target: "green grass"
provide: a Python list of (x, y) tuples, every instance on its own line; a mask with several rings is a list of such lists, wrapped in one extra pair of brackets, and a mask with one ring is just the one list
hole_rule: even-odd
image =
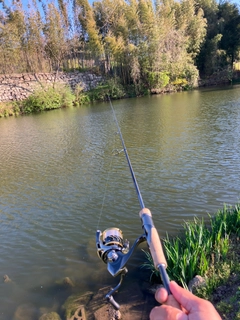
[(3, 117), (16, 116), (20, 114), (27, 114), (49, 110), (73, 106), (76, 100), (76, 96), (74, 95), (69, 87), (61, 85), (57, 85), (54, 87), (47, 87), (37, 90), (27, 98), (23, 101), (19, 101), (0, 103), (0, 118)]
[(119, 99), (125, 97), (126, 95), (125, 91), (118, 78), (113, 78), (108, 80), (107, 80), (105, 84), (100, 85), (90, 91), (84, 92), (82, 87), (78, 85), (73, 93), (69, 87), (57, 84), (54, 88), (52, 87), (45, 87), (37, 90), (27, 98), (25, 100), (12, 103), (0, 103), (0, 117), (6, 117), (14, 115), (23, 114), (28, 114), (65, 107), (75, 106), (75, 107), (90, 103), (96, 101), (104, 101), (108, 99), (109, 96), (112, 99)]
[(16, 102), (11, 102), (13, 103), (7, 102), (3, 102), (1, 103), (0, 104), (0, 118), (12, 116), (16, 116), (20, 114), (20, 109)]
[[(182, 235), (176, 237), (171, 239), (167, 235), (163, 242), (165, 250), (166, 259), (168, 263), (168, 272), (170, 279), (174, 280), (185, 287), (194, 276), (199, 275), (201, 276), (210, 275), (207, 281), (207, 289), (209, 292), (228, 276), (228, 270), (232, 270), (232, 267), (226, 262), (230, 247), (230, 236), (240, 236), (240, 203), (233, 207), (229, 207), (225, 206), (213, 216), (209, 216), (209, 220), (206, 224), (203, 219), (194, 218), (193, 221), (188, 221), (183, 224), (184, 231)], [(146, 260), (142, 267), (150, 270), (151, 274), (150, 276), (151, 280), (157, 277), (160, 279), (159, 273), (154, 267), (152, 260), (151, 255), (145, 252)]]
[(20, 109), (23, 114), (27, 114), (37, 112), (55, 109), (72, 106), (75, 99), (75, 97), (71, 91), (69, 87), (59, 85), (55, 87), (42, 88), (42, 89), (36, 91), (26, 99), (19, 103)]

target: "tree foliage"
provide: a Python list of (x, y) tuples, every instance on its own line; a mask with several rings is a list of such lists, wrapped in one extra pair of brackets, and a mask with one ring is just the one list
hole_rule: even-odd
[(203, 44), (197, 59), (197, 65), (200, 72), (203, 76), (208, 76), (223, 69), (228, 68), (232, 69), (234, 61), (238, 58), (238, 54), (240, 49), (240, 13), (237, 5), (229, 1), (225, 1), (225, 0), (218, 2), (214, 0), (197, 0), (199, 6), (204, 10), (204, 16), (207, 20), (207, 33)]
[(227, 66), (232, 67), (233, 63), (238, 56), (240, 45), (240, 14), (237, 6), (228, 1), (218, 3), (217, 0), (98, 0), (91, 4), (86, 0), (62, 0), (46, 2), (33, 0), (27, 7), (22, 0), (9, 2), (0, 1), (0, 73), (37, 72), (42, 72), (91, 68), (120, 77), (123, 84), (133, 84), (137, 93), (144, 89), (162, 91), (166, 86), (177, 85), (193, 85), (198, 77), (198, 70), (202, 74), (208, 75)]

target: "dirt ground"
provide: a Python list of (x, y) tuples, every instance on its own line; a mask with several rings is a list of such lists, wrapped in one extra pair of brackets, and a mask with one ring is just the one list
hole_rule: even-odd
[(221, 286), (217, 288), (213, 294), (212, 302), (220, 314), (223, 320), (240, 320), (240, 275), (238, 274), (233, 274), (231, 276), (226, 284)]
[[(154, 295), (146, 291), (142, 291), (138, 283), (133, 283), (132, 285), (124, 288), (114, 295), (114, 297), (119, 304), (120, 308), (121, 319), (128, 320), (149, 320), (149, 314), (152, 308), (157, 304), (154, 298)], [(119, 313), (116, 313), (113, 308), (110, 304), (106, 304), (97, 310), (94, 314), (96, 320), (108, 320), (119, 319)], [(106, 290), (102, 296), (104, 300), (104, 294), (109, 290)]]
[[(155, 300), (154, 295), (154, 289), (146, 279), (146, 274), (142, 273), (140, 277), (141, 279), (131, 281), (122, 285), (119, 290), (114, 296), (115, 299), (120, 305), (121, 320), (148, 320), (151, 309), (158, 304)], [(240, 320), (240, 268), (237, 268), (237, 272), (231, 274), (228, 280), (225, 284), (218, 287), (212, 294), (211, 301), (221, 316), (223, 320)], [(109, 287), (99, 291), (96, 297), (98, 307), (95, 310), (93, 319), (100, 320), (112, 320), (119, 319), (119, 314), (114, 313), (114, 309), (108, 303), (104, 302), (104, 297), (110, 289)], [(235, 258), (235, 262), (238, 261), (240, 266), (240, 241), (238, 237), (232, 244), (231, 256), (234, 252)], [(102, 301), (102, 306), (99, 306), (99, 301)]]
[[(137, 282), (133, 283), (133, 284), (126, 286), (113, 296), (120, 305), (120, 309), (121, 319), (126, 320), (149, 320), (149, 315), (152, 308), (159, 304), (154, 300), (154, 295), (151, 291), (150, 286), (144, 288), (139, 286)], [(220, 314), (223, 320), (240, 320), (240, 274), (233, 274), (231, 276), (226, 284), (219, 287), (213, 293), (211, 301)], [(99, 320), (111, 320), (120, 319), (119, 314), (115, 312), (113, 308), (110, 304), (103, 302), (103, 306), (94, 312), (94, 319)], [(98, 295), (96, 298), (104, 302), (104, 297), (110, 288), (104, 288)]]

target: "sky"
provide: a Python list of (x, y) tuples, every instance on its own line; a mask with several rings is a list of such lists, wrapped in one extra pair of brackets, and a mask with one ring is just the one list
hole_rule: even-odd
[[(28, 4), (32, 4), (32, 0), (20, 0), (18, 1), (22, 1), (22, 2), (24, 6), (24, 8), (26, 8), (27, 10)], [(48, 2), (56, 1), (57, 3), (57, 0), (36, 0), (40, 7), (41, 5), (42, 4), (38, 2), (48, 3), (46, 2), (50, 1)], [(228, 0), (231, 2), (238, 5), (240, 9), (240, 0)], [(3, 1), (8, 5), (10, 5), (12, 2), (12, 0), (0, 0), (1, 3)], [(89, 0), (87, 1), (91, 4), (95, 1), (93, 0)], [(2, 11), (2, 6), (0, 2), (0, 11), (1, 9)], [(223, 1), (225, 0), (223, 0), (216, 0), (220, 2)], [(95, 0), (98, 1), (102, 1), (100, 0)]]

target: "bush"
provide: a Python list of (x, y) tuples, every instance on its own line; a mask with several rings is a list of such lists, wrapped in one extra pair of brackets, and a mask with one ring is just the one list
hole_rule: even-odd
[(108, 99), (109, 96), (112, 99), (118, 99), (122, 98), (126, 96), (126, 93), (122, 84), (121, 83), (119, 78), (115, 77), (116, 78), (109, 79), (103, 84), (99, 85), (95, 88), (91, 90), (86, 93), (89, 97), (90, 102), (91, 101), (104, 101)]
[(106, 84), (108, 88), (108, 94), (111, 99), (118, 99), (123, 98), (126, 94), (124, 88), (121, 83), (119, 78), (112, 78), (107, 81)]
[(187, 80), (184, 78), (179, 78), (175, 79), (175, 80), (170, 83), (178, 88), (182, 88), (184, 89), (189, 87)]
[(87, 94), (83, 92), (84, 88), (79, 84), (77, 84), (75, 88), (74, 95), (75, 93), (74, 106), (79, 106), (90, 102), (89, 96)]
[(71, 91), (69, 87), (63, 86), (58, 85), (56, 88), (51, 87), (44, 89), (46, 88), (36, 91), (25, 100), (20, 103), (20, 106), (22, 113), (28, 114), (29, 113), (38, 112), (46, 110), (50, 110), (55, 109), (62, 107), (68, 107), (73, 105), (73, 102), (75, 98)]
[(167, 72), (148, 72), (147, 76), (148, 80), (149, 86), (151, 89), (162, 89), (168, 85), (169, 83), (170, 78)]

